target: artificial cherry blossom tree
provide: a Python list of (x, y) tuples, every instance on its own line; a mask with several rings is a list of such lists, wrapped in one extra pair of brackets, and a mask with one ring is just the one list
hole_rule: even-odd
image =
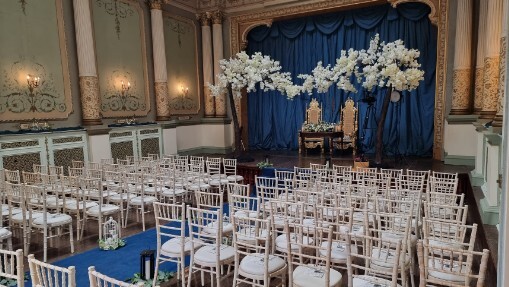
[(301, 92), (301, 88), (293, 84), (290, 73), (286, 72), (281, 72), (281, 67), (278, 61), (273, 60), (269, 56), (265, 56), (258, 52), (250, 56), (244, 52), (236, 53), (234, 58), (220, 60), (221, 73), (217, 75), (217, 83), (214, 85), (208, 83), (209, 88), (212, 96), (216, 96), (227, 93), (228, 95), (234, 125), (235, 139), (235, 154), (240, 156), (241, 146), (241, 132), (238, 118), (233, 99), (242, 97), (242, 91), (244, 88), (248, 92), (256, 91), (257, 87), (265, 91), (276, 90), (284, 94), (290, 99), (292, 99)]

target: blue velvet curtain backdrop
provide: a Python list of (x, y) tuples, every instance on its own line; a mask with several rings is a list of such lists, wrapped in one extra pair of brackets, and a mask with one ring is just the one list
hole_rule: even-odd
[[(404, 3), (393, 9), (390, 5), (384, 5), (273, 23), (271, 27), (260, 26), (252, 30), (248, 36), (248, 53), (260, 52), (280, 61), (283, 71), (291, 72), (295, 82), (302, 83), (302, 79), (297, 79), (297, 75), (311, 72), (318, 62), (334, 65), (342, 50), (355, 49), (367, 49), (371, 38), (379, 32), (381, 40), (388, 42), (402, 38), (407, 48), (416, 48), (421, 52), (419, 60), (425, 73), (425, 78), (417, 89), (411, 92), (403, 92), (399, 102), (390, 104), (384, 132), (384, 144), (386, 154), (397, 154), (426, 156), (432, 153), (435, 86), (437, 28), (431, 24), (428, 15), (431, 8), (421, 3)], [(298, 148), (298, 133), (305, 119), (305, 111), (312, 97), (317, 99), (322, 106), (323, 121), (339, 123), (340, 107), (349, 96), (359, 103), (359, 132), (365, 152), (374, 152), (376, 126), (385, 93), (384, 88), (373, 91), (377, 100), (374, 105), (374, 109), (368, 109), (368, 104), (360, 102), (364, 95), (364, 90), (358, 85), (356, 94), (338, 90), (334, 84), (326, 94), (315, 93), (311, 96), (305, 93), (292, 100), (288, 100), (278, 92), (264, 92), (259, 90), (248, 95), (249, 144), (251, 149), (269, 149), (274, 150)]]

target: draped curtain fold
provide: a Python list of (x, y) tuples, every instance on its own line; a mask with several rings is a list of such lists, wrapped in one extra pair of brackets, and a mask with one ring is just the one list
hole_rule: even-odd
[[(432, 151), (433, 139), (437, 30), (427, 16), (431, 9), (423, 3), (406, 3), (394, 8), (389, 5), (384, 5), (284, 21), (276, 22), (270, 27), (261, 26), (254, 29), (248, 35), (248, 53), (260, 52), (280, 61), (283, 71), (291, 72), (295, 82), (302, 83), (297, 75), (311, 72), (318, 62), (334, 65), (342, 50), (353, 49), (367, 49), (371, 38), (378, 32), (382, 41), (403, 40), (408, 48), (416, 48), (421, 52), (419, 60), (425, 73), (425, 78), (417, 89), (411, 92), (403, 92), (399, 102), (390, 104), (384, 132), (384, 145), (388, 147), (385, 152), (412, 155), (430, 155)], [(305, 112), (311, 98), (317, 98), (322, 108), (322, 120), (329, 122), (339, 122), (341, 106), (349, 96), (359, 103), (359, 137), (366, 152), (373, 152), (376, 126), (385, 90), (381, 89), (375, 91), (377, 100), (374, 105), (374, 109), (369, 109), (367, 104), (360, 102), (365, 92), (358, 84), (356, 94), (342, 91), (332, 86), (327, 93), (309, 95), (303, 94), (290, 101), (276, 91), (264, 92), (260, 90), (248, 94), (249, 145), (251, 149), (296, 149), (298, 145), (298, 133), (305, 119)]]

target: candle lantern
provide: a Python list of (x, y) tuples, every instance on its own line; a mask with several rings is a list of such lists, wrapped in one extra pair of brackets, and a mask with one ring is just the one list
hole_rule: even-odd
[(140, 277), (146, 280), (150, 280), (154, 278), (153, 277), (155, 272), (155, 250), (145, 250), (140, 253)]
[(104, 250), (114, 250), (125, 245), (125, 243), (120, 237), (120, 231), (119, 224), (111, 217), (104, 223), (103, 228), (102, 237), (99, 241), (99, 247)]

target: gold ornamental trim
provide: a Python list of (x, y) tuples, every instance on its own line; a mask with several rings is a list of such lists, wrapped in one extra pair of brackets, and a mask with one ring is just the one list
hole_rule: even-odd
[(162, 10), (162, 4), (161, 0), (152, 0), (151, 2), (150, 0), (149, 6), (150, 4), (150, 9), (158, 10)]
[(486, 57), (484, 60), (483, 94), (482, 105), (481, 118), (491, 118), (496, 114), (497, 108), (498, 99), (499, 79), (499, 69), (500, 59), (497, 55), (496, 57)]
[(97, 76), (80, 76), (79, 79), (81, 97), (82, 111), (82, 118), (84, 124), (96, 124), (101, 122), (100, 101), (99, 85), (99, 81)]
[(206, 12), (204, 13), (200, 13), (202, 14), (197, 15), (197, 20), (199, 21), (201, 26), (210, 26), (211, 22), (210, 15), (210, 13)]
[(471, 85), (470, 81), (471, 77), (471, 69), (459, 69), (453, 71), (453, 84), (452, 103), (452, 107), (451, 114), (465, 114), (469, 113), (471, 102)]
[(224, 17), (224, 15), (222, 11), (218, 10), (211, 12), (210, 17), (212, 21), (212, 24), (222, 24)]
[(165, 82), (156, 82), (154, 86), (155, 87), (156, 107), (156, 113), (157, 111), (156, 118), (160, 121), (169, 119), (170, 115), (169, 103), (168, 84)]
[(208, 117), (214, 117), (215, 115), (215, 97), (211, 96), (210, 93), (208, 86), (204, 86), (204, 90), (205, 108), (205, 116)]
[(474, 95), (474, 113), (479, 114), (482, 109), (482, 103), (484, 87), (484, 68), (476, 68), (475, 71), (475, 79), (474, 86), (475, 84)]

